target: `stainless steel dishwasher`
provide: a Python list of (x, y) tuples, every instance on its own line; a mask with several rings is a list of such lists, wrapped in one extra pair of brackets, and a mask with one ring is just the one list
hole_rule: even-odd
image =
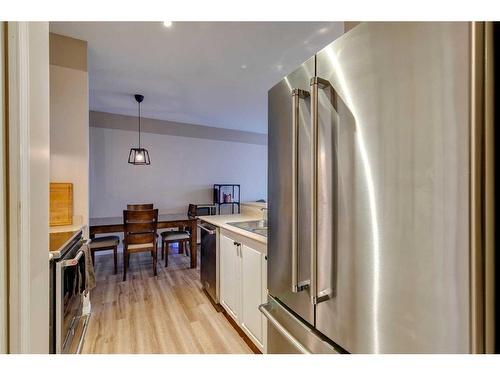
[(201, 247), (200, 274), (202, 286), (206, 291), (213, 301), (215, 303), (219, 303), (218, 294), (218, 279), (217, 275), (218, 269), (217, 229), (217, 227), (202, 221), (201, 223), (197, 224), (201, 231)]

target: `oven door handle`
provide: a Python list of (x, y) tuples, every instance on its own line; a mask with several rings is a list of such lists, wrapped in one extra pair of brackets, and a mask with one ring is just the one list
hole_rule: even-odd
[(67, 260), (63, 260), (61, 263), (61, 267), (63, 268), (77, 265), (80, 259), (84, 254), (83, 250), (79, 250), (77, 254), (74, 258)]
[(84, 254), (83, 247), (88, 247), (92, 240), (88, 239), (81, 245), (80, 249), (74, 258), (68, 260), (64, 260), (60, 262), (61, 264), (61, 268), (63, 268), (77, 265), (80, 259)]

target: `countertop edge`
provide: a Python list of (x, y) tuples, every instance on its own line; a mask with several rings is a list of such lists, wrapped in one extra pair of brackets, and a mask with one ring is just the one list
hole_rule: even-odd
[(84, 230), (87, 226), (86, 224), (72, 224), (74, 225), (57, 226), (53, 226), (49, 227), (49, 233), (56, 233), (74, 231)]
[(260, 235), (251, 233), (247, 231), (227, 224), (229, 222), (239, 222), (253, 220), (258, 220), (262, 218), (258, 216), (245, 215), (241, 214), (235, 215), (215, 215), (199, 216), (198, 219), (224, 229), (238, 234), (261, 243), (267, 246), (267, 238)]

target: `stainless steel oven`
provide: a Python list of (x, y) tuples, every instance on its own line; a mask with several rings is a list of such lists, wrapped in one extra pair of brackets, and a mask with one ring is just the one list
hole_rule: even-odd
[(72, 238), (60, 253), (60, 257), (54, 260), (53, 267), (54, 273), (52, 283), (52, 312), (53, 337), (52, 352), (57, 354), (62, 353), (80, 353), (89, 318), (89, 314), (84, 314), (83, 309), (85, 285), (86, 270), (84, 249), (87, 244), (80, 232), (79, 234)]

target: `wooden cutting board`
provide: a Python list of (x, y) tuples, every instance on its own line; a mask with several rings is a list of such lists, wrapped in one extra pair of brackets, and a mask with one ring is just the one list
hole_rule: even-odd
[(72, 225), (73, 221), (73, 183), (50, 183), (50, 226)]

